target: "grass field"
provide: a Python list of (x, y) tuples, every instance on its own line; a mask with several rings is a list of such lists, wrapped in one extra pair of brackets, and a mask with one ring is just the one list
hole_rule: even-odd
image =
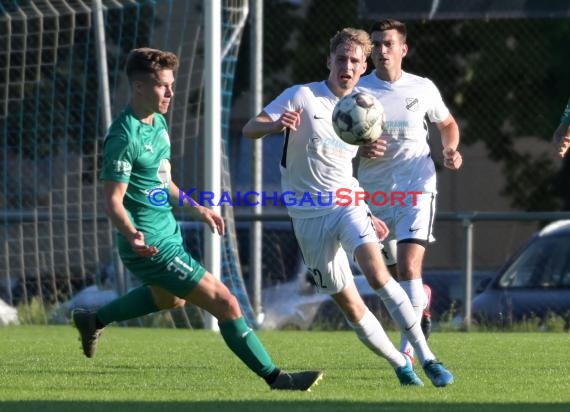
[(104, 332), (96, 359), (83, 358), (75, 329), (69, 326), (21, 326), (0, 328), (0, 411), (81, 411), (222, 411), (391, 411), (451, 412), (455, 411), (546, 412), (570, 410), (570, 366), (568, 352), (569, 335), (562, 333), (435, 333), (430, 339), (432, 348), (455, 375), (456, 383), (448, 388), (433, 388), (421, 370), (418, 375), (427, 383), (424, 388), (401, 388), (386, 361), (377, 358), (362, 345), (351, 332), (262, 332), (258, 333), (279, 366), (288, 369), (321, 368), (326, 376), (312, 392), (271, 392), (264, 382), (243, 366), (225, 346), (219, 334), (203, 330), (155, 329), (110, 327)]

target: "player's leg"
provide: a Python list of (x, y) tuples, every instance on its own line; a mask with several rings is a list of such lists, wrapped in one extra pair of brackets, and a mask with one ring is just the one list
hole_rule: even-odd
[[(399, 282), (402, 287), (408, 296), (415, 312), (416, 318), (421, 325), (423, 314), (427, 301), (421, 275), (424, 255), (425, 251), (425, 241), (422, 245), (413, 239), (409, 239), (398, 243), (398, 262), (397, 264), (398, 268)], [(400, 350), (412, 359), (414, 358), (414, 349), (403, 333), (401, 339)]]
[[(435, 214), (435, 205), (436, 197), (435, 193), (423, 193), (415, 198), (415, 202), (399, 206), (395, 208), (393, 235), (397, 240), (397, 262), (398, 280), (408, 296), (414, 308), (420, 326), (427, 323), (423, 320), (424, 310), (428, 303), (422, 279), (423, 260), (428, 243), (435, 241), (432, 233)], [(400, 349), (412, 359), (414, 355), (413, 347), (402, 334)], [(426, 331), (422, 328), (424, 335)]]
[(143, 285), (112, 301), (95, 311), (92, 311), (80, 308), (73, 310), (72, 316), (74, 324), (79, 331), (82, 344), (82, 348), (85, 355), (90, 358), (95, 356), (98, 340), (105, 326), (113, 322), (119, 322), (139, 317), (165, 309), (169, 309), (184, 306), (185, 301), (160, 288)]
[(150, 286), (153, 297), (155, 303), (159, 310), (183, 308), (186, 304), (186, 300), (177, 296), (161, 287), (154, 285)]
[(222, 282), (206, 271), (197, 286), (184, 298), (213, 315), (218, 321), (221, 333), (228, 346), (246, 365), (261, 377), (268, 377), (276, 368), (265, 349), (243, 317), (237, 299)]
[(73, 322), (79, 332), (83, 351), (85, 355), (90, 358), (95, 355), (98, 340), (104, 327), (113, 322), (118, 322), (131, 319), (149, 314), (157, 311), (161, 309), (155, 302), (152, 290), (149, 286), (145, 285), (134, 289), (125, 295), (114, 300), (95, 311), (91, 311), (79, 308), (75, 309), (72, 314)]
[[(397, 258), (397, 242), (395, 238), (383, 241), (383, 246), (382, 253), (387, 267), (390, 274), (395, 280), (400, 281), (398, 273)], [(423, 286), (426, 298), (423, 311), (421, 315), (421, 328), (427, 340), (431, 332), (431, 314), (430, 310), (431, 298), (431, 288), (424, 283)], [(403, 336), (401, 340), (402, 345), (400, 350), (408, 355), (412, 363), (414, 363), (413, 350), (410, 345), (407, 345), (407, 341)], [(414, 293), (408, 293), (410, 288), (401, 283), (402, 286), (410, 298), (413, 306), (416, 307), (418, 303), (413, 299)]]
[(74, 310), (72, 315), (74, 323), (80, 334), (84, 354), (88, 357), (94, 357), (98, 339), (104, 327), (113, 322), (119, 322), (143, 316), (164, 309), (169, 309), (178, 305), (184, 305), (184, 301), (173, 293), (179, 285), (171, 283), (171, 279), (176, 279), (179, 275), (179, 266), (183, 267), (185, 265), (178, 255), (185, 257), (186, 253), (180, 243), (170, 243), (162, 246), (158, 255), (151, 259), (141, 257), (130, 251), (121, 253), (121, 258), (126, 267), (140, 280), (143, 285), (114, 300), (95, 311), (79, 309)]
[(344, 231), (341, 238), (343, 246), (347, 244), (347, 251), (349, 246), (356, 243), (350, 240), (355, 232), (362, 243), (354, 249), (354, 256), (372, 288), (378, 293), (391, 316), (417, 352), (425, 372), (435, 386), (445, 386), (453, 382), (453, 377), (435, 357), (431, 351), (421, 330), (420, 324), (408, 297), (400, 285), (390, 275), (380, 252), (379, 245), (365, 230), (361, 221), (362, 217), (355, 213), (347, 213), (348, 219), (353, 220), (352, 231)]
[(322, 373), (318, 371), (309, 371), (294, 373), (284, 372), (277, 368), (256, 334), (249, 326), (242, 315), (237, 299), (222, 282), (208, 272), (206, 272), (192, 291), (186, 296), (187, 300), (207, 311), (217, 318), (221, 334), (227, 345), (240, 359), (248, 367), (267, 382), (272, 389), (297, 390), (308, 390), (321, 379)]
[(447, 386), (453, 382), (453, 376), (435, 357), (431, 351), (423, 334), (418, 320), (408, 297), (400, 285), (389, 274), (383, 260), (375, 256), (381, 256), (372, 244), (363, 244), (355, 251), (355, 255), (370, 284), (376, 291), (382, 300), (389, 313), (416, 351), (425, 372), (435, 386)]
[(355, 332), (360, 341), (373, 352), (377, 355), (385, 358), (394, 369), (401, 385), (408, 386), (423, 386), (423, 383), (415, 373), (411, 362), (400, 352), (396, 348), (390, 340), (376, 316), (371, 312), (362, 299), (353, 283), (338, 293), (331, 295), (344, 314), (349, 324)]
[[(397, 281), (401, 280), (398, 273), (397, 256), (397, 249), (398, 251), (397, 240), (393, 233), (395, 232), (394, 225), (394, 211), (388, 211), (376, 208), (374, 214), (380, 219), (384, 220), (383, 217), (388, 218), (384, 221), (389, 227), (392, 232), (388, 236), (383, 242), (382, 254), (389, 272), (392, 277)], [(423, 285), (427, 300), (424, 305), (424, 309), (421, 318), (421, 328), (427, 340), (431, 332), (431, 314), (430, 310), (431, 296), (431, 288), (425, 284)], [(402, 336), (401, 343), (401, 351), (407, 353), (412, 363), (414, 363), (413, 348), (410, 350), (411, 346), (407, 345), (407, 341)], [(408, 294), (414, 307), (416, 306), (411, 294)], [(407, 293), (408, 293), (408, 288), (402, 284)]]
[[(397, 240), (390, 234), (388, 238), (382, 242), (382, 255), (384, 258), (384, 260), (390, 274), (394, 279), (399, 280), (398, 276), (397, 263)], [(376, 216), (380, 219), (380, 217)]]
[[(329, 215), (307, 219), (293, 219), (294, 231), (303, 255), (304, 261), (313, 276), (313, 282), (320, 293), (329, 294), (344, 314), (349, 324), (355, 331), (359, 339), (370, 349), (379, 356), (385, 357), (395, 370), (402, 385), (421, 385), (422, 383), (405, 357), (397, 350), (389, 339), (378, 320), (369, 310), (362, 299), (356, 288), (346, 252), (341, 248), (338, 241), (343, 224), (346, 224), (343, 218), (344, 208)], [(346, 230), (354, 233), (353, 227)], [(357, 232), (353, 237), (359, 240)], [(371, 230), (367, 226), (366, 231)]]
[(421, 328), (427, 340), (431, 334), (432, 327), (431, 314), (431, 307), (432, 291), (430, 286), (424, 283), (423, 282), (423, 286), (426, 298), (426, 302), (422, 313), (421, 322)]

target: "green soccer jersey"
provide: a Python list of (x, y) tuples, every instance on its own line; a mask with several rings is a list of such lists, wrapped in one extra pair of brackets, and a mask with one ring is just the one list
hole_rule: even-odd
[(565, 124), (570, 125), (570, 100), (569, 100), (565, 109), (562, 115), (561, 119), (561, 123)]
[[(170, 156), (170, 142), (165, 117), (155, 112), (153, 125), (146, 124), (136, 118), (129, 106), (113, 121), (104, 142), (103, 153), (103, 165), (100, 177), (103, 180), (109, 180), (128, 184), (123, 203), (134, 226), (144, 234), (146, 243), (150, 245), (156, 245), (173, 242), (182, 243), (180, 231), (172, 213), (172, 208), (168, 201), (171, 177)], [(133, 254), (129, 242), (119, 233), (119, 249), (122, 255)]]

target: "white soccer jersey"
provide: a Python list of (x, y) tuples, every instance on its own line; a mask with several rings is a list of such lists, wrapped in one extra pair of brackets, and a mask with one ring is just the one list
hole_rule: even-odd
[(358, 147), (344, 143), (334, 132), (331, 119), (334, 106), (339, 100), (330, 90), (324, 81), (293, 86), (287, 89), (263, 109), (275, 121), (287, 110), (303, 110), (297, 131), (291, 130), (286, 131), (280, 168), (281, 172), (282, 192), (290, 217), (301, 218), (323, 216), (338, 207), (336, 193), (337, 189), (358, 189), (358, 182), (353, 178), (352, 161), (356, 154)]
[(382, 104), (386, 114), (386, 125), (381, 137), (387, 139), (387, 149), (385, 155), (374, 159), (361, 157), (358, 172), (358, 180), (367, 191), (400, 192), (418, 191), (436, 193), (436, 174), (428, 143), (428, 131), (425, 115), (432, 122), (439, 123), (446, 119), (450, 113), (443, 101), (440, 92), (431, 80), (404, 72), (400, 79), (392, 83), (379, 79), (374, 72), (362, 77), (356, 88), (374, 95)]

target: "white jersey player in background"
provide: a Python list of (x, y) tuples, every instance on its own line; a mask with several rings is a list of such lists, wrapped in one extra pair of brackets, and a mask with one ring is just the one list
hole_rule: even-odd
[[(421, 192), (415, 205), (409, 201), (402, 204), (397, 202), (391, 207), (370, 205), (373, 214), (387, 223), (390, 233), (384, 244), (384, 255), (391, 274), (398, 279), (412, 302), (418, 321), (422, 321), (422, 313), (429, 301), (422, 280), (422, 265), (427, 244), (435, 240), (432, 234), (436, 195), (436, 173), (428, 142), (428, 130), (426, 118), (435, 123), (440, 131), (443, 150), (444, 166), (455, 171), (462, 165), (462, 158), (457, 149), (459, 142), (459, 131), (457, 123), (442, 100), (440, 92), (431, 80), (402, 71), (402, 62), (408, 51), (405, 24), (395, 20), (384, 20), (374, 24), (370, 31), (373, 48), (371, 55), (375, 70), (367, 76), (363, 76), (357, 86), (359, 90), (372, 94), (381, 102), (385, 109), (386, 123), (381, 138), (369, 145), (361, 147), (359, 154), (358, 180), (367, 192)], [(400, 350), (414, 360), (413, 347), (403, 333)]]
[(283, 193), (294, 192), (296, 201), (288, 200), (288, 211), (306, 264), (310, 269), (319, 292), (330, 294), (341, 309), (360, 340), (375, 353), (385, 358), (395, 370), (401, 385), (423, 385), (422, 381), (416, 375), (409, 359), (395, 348), (377, 319), (364, 303), (355, 286), (347, 255), (356, 259), (372, 288), (376, 290), (392, 317), (414, 346), (426, 374), (435, 386), (446, 386), (453, 382), (453, 377), (435, 357), (429, 348), (406, 293), (390, 275), (381, 256), (379, 239), (388, 234), (384, 223), (372, 217), (366, 204), (341, 206), (336, 203), (335, 191), (339, 189), (358, 190), (359, 185), (352, 175), (352, 160), (358, 148), (344, 143), (334, 132), (331, 119), (334, 107), (340, 98), (350, 93), (366, 69), (366, 60), (372, 47), (368, 34), (362, 30), (346, 28), (336, 34), (331, 40), (327, 66), (330, 71), (327, 80), (295, 86), (287, 89), (244, 126), (243, 133), (248, 138), (260, 138), (269, 134), (284, 133), (285, 138), (281, 163), (282, 185)]

